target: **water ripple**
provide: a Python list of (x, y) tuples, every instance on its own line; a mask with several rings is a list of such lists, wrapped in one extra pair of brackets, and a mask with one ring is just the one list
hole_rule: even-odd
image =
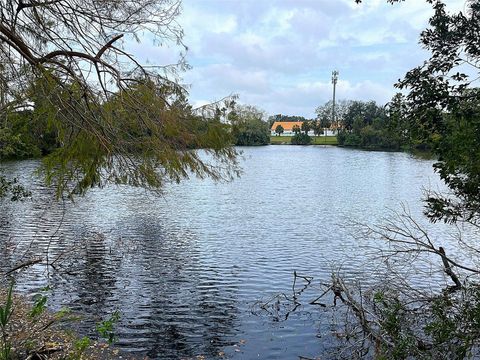
[[(33, 199), (20, 204), (2, 203), (0, 234), (1, 269), (6, 269), (31, 256), (42, 254), (56, 261), (56, 270), (38, 265), (18, 277), (18, 289), (31, 294), (48, 283), (53, 284), (48, 303), (56, 309), (67, 306), (86, 317), (79, 331), (95, 337), (94, 324), (118, 309), (122, 315), (117, 332), (119, 346), (135, 354), (161, 359), (191, 358), (200, 354), (213, 359), (223, 352), (230, 358), (260, 358), (264, 359), (295, 358), (299, 355), (315, 357), (332, 346), (321, 337), (329, 331), (322, 325), (324, 320), (316, 309), (306, 305), (299, 308), (283, 322), (274, 316), (260, 316), (254, 311), (257, 303), (280, 293), (291, 294), (293, 271), (314, 276), (317, 281), (328, 278), (332, 269), (339, 266), (354, 279), (362, 279), (369, 268), (362, 245), (353, 237), (355, 229), (347, 225), (353, 221), (371, 223), (382, 220), (388, 207), (398, 210), (400, 202), (406, 202), (416, 217), (422, 213), (422, 186), (441, 187), (438, 177), (433, 173), (430, 161), (419, 160), (402, 153), (367, 152), (329, 147), (270, 146), (244, 149), (244, 175), (233, 183), (220, 184), (194, 179), (167, 187), (164, 197), (159, 198), (139, 189), (112, 186), (101, 189), (94, 189), (74, 203), (54, 201), (52, 190), (45, 187), (32, 175), (37, 163), (31, 161), (2, 164), (1, 171), (9, 175), (17, 175), (34, 190)], [(318, 283), (304, 294), (314, 299), (321, 290)]]

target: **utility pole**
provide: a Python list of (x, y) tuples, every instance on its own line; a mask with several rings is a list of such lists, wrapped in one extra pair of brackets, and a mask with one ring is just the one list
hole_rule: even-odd
[(338, 78), (339, 72), (336, 70), (335, 69), (332, 73), (333, 94), (333, 98), (332, 115), (332, 125), (333, 125), (337, 128), (337, 132), (338, 132), (338, 128), (336, 127), (335, 118), (335, 102), (336, 90), (336, 86)]

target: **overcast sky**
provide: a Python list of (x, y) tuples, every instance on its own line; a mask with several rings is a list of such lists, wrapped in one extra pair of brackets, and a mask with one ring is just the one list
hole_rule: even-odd
[[(277, 113), (313, 117), (315, 108), (329, 100), (332, 95), (331, 72), (336, 68), (340, 73), (337, 88), (337, 99), (374, 100), (383, 106), (396, 91), (392, 85), (408, 70), (424, 61), (428, 55), (418, 44), (419, 34), (426, 26), (432, 10), (424, 0), (407, 0), (403, 3), (391, 5), (384, 0), (366, 0), (358, 5), (352, 0), (183, 0), (183, 12), (178, 21), (185, 31), (184, 43), (188, 46), (187, 61), (193, 68), (183, 75), (185, 83), (191, 84), (190, 93), (191, 102), (196, 105), (216, 100), (233, 93), (239, 94), (241, 103), (256, 105), (271, 115)], [(153, 49), (148, 50), (143, 47), (142, 51), (151, 51), (149, 57), (165, 60), (173, 53), (171, 48)], [(447, 9), (456, 10), (463, 9), (465, 0), (447, 0)]]

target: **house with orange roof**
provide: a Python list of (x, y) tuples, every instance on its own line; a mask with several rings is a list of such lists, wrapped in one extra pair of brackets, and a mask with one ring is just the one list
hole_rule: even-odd
[[(283, 136), (290, 136), (294, 135), (293, 128), (296, 125), (301, 129), (303, 122), (304, 121), (290, 121), (292, 122), (284, 121), (275, 121), (272, 126), (271, 129), (271, 135), (274, 136), (278, 135), (275, 131), (276, 127), (279, 125), (283, 126), (284, 132), (280, 135)], [(338, 124), (337, 126), (332, 126), (329, 128), (325, 130), (327, 131), (323, 134), (331, 136), (336, 134), (335, 133), (339, 128)], [(314, 136), (314, 132), (312, 128), (308, 133), (309, 136)]]
[(294, 134), (293, 129), (293, 128), (296, 124), (300, 129), (304, 121), (294, 121), (290, 122), (284, 121), (275, 121), (272, 126), (271, 129), (271, 135), (276, 135), (275, 130), (278, 125), (280, 125), (283, 127), (284, 131), (282, 135), (285, 136), (289, 136)]

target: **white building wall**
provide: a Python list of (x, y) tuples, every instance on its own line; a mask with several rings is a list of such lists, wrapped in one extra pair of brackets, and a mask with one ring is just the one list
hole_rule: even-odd
[[(329, 129), (322, 135), (319, 136), (332, 136), (336, 135), (336, 132), (333, 131)], [(291, 131), (285, 131), (279, 136), (293, 136), (295, 132)], [(313, 137), (314, 135), (315, 137), (313, 130), (312, 130), (308, 132), (308, 135)], [(276, 132), (273, 130), (271, 130), (271, 135), (273, 136), (277, 136)]]

